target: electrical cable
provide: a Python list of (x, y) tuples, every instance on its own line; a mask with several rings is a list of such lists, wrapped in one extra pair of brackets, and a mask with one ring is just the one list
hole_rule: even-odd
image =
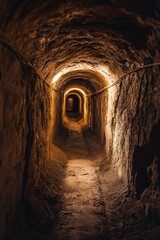
[(125, 77), (130, 74), (136, 72), (145, 68), (152, 67), (152, 66), (156, 66), (160, 65), (160, 62), (155, 62), (157, 63), (153, 63), (145, 65), (142, 66), (134, 69), (122, 75), (120, 78), (110, 85), (103, 88), (91, 94), (86, 95), (85, 97), (88, 97), (100, 94), (104, 92), (106, 90), (107, 90), (112, 87), (116, 85), (121, 82), (124, 78)]
[(27, 61), (18, 51), (14, 44), (9, 41), (1, 30), (0, 31), (0, 37), (1, 35), (0, 41), (15, 54), (17, 58), (22, 64), (27, 66), (35, 71), (38, 76), (41, 80), (43, 82), (50, 88), (54, 91), (57, 92), (59, 91), (56, 89), (45, 80), (30, 62)]
[[(19, 53), (15, 47), (6, 37), (2, 31), (0, 31), (0, 35), (3, 37), (0, 40), (0, 41), (12, 50), (20, 62), (24, 65), (26, 65), (34, 70), (37, 74), (41, 80), (43, 82), (54, 91), (56, 92), (60, 92), (51, 85), (42, 77), (31, 63), (25, 60), (25, 58)], [(120, 78), (110, 85), (103, 88), (91, 94), (84, 95), (86, 96), (84, 97), (88, 97), (97, 95), (102, 93), (106, 90), (107, 90), (112, 87), (120, 83), (126, 76), (130, 74), (138, 71), (149, 67), (156, 66), (160, 65), (160, 62), (155, 62), (157, 63), (152, 63), (141, 66), (130, 71), (122, 75)]]

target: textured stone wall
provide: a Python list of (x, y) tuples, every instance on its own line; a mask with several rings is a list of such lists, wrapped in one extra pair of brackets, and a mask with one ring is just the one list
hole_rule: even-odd
[(159, 85), (160, 87), (160, 80), (158, 72), (159, 67), (153, 67), (148, 69), (140, 71), (131, 75), (124, 79), (123, 83), (120, 84), (119, 89), (119, 93), (112, 109), (113, 109), (111, 125), (111, 134), (110, 153), (112, 161), (116, 166), (118, 170), (119, 176), (125, 180), (126, 184), (130, 186), (133, 193), (139, 198), (145, 189), (149, 187), (158, 188), (159, 186), (159, 149), (158, 151), (160, 128), (159, 129), (160, 113), (160, 107), (159, 109), (160, 100), (159, 96), (160, 92)]
[(62, 101), (61, 97), (62, 98), (59, 92), (57, 92), (53, 91), (52, 96), (52, 103), (51, 107), (52, 117), (52, 142), (54, 143), (59, 134), (62, 127)]
[(17, 211), (20, 207), (22, 197), (23, 175), (24, 170), (26, 162), (25, 156), (26, 154), (27, 137), (28, 133), (28, 126), (26, 113), (27, 109), (27, 101), (26, 96), (27, 84), (27, 76), (24, 72), (21, 64), (13, 52), (1, 44), (0, 47), (0, 67), (1, 101), (1, 116), (0, 114), (1, 124), (0, 132), (1, 140), (0, 174), (0, 239), (8, 239), (12, 234), (13, 229), (13, 225)]
[(31, 72), (29, 85), (28, 90), (27, 98), (28, 104), (27, 113), (29, 128), (30, 126), (28, 137), (27, 153), (28, 169), (26, 169), (26, 179), (28, 179), (27, 184), (27, 195), (31, 191), (33, 187), (37, 185), (41, 173), (49, 156), (49, 152), (51, 129), (51, 116), (50, 107), (51, 99), (50, 94), (51, 96), (51, 91), (48, 86), (49, 85), (44, 84), (34, 72)]
[[(160, 51), (159, 46), (159, 36), (160, 32), (159, 21), (159, 0), (151, 1), (141, 0), (127, 1), (109, 0), (106, 5), (104, 1), (96, 0), (92, 1), (47, 1), (26, 1), (12, 0), (10, 4), (0, 2), (0, 17), (3, 29), (10, 40), (14, 42), (18, 49), (25, 57), (50, 84), (53, 77), (61, 69), (81, 63), (92, 65), (96, 68), (98, 64), (106, 65), (115, 77), (119, 76), (128, 71), (146, 63), (159, 62)], [(49, 153), (48, 144), (51, 134), (56, 136), (56, 129), (60, 116), (59, 99), (54, 96), (51, 100), (49, 87), (41, 83), (38, 75), (31, 69), (21, 65), (13, 53), (5, 48), (1, 55), (1, 82), (2, 90), (0, 112), (2, 116), (0, 122), (3, 152), (0, 161), (0, 170), (2, 174), (1, 189), (5, 188), (1, 195), (1, 209), (3, 209), (2, 220), (7, 227), (10, 223), (12, 218), (7, 215), (13, 216), (17, 205), (20, 201), (22, 192), (37, 184), (42, 169)], [(105, 125), (105, 134), (107, 159), (116, 166), (120, 178), (124, 180), (129, 191), (135, 196), (144, 200), (145, 194), (155, 196), (159, 188), (160, 156), (159, 152), (160, 90), (159, 68), (152, 67), (127, 76), (121, 83), (108, 90), (108, 95), (95, 96), (95, 128), (98, 136), (103, 139), (103, 125)], [(51, 105), (56, 101), (54, 110)], [(53, 126), (50, 121), (52, 116)], [(15, 182), (14, 187), (10, 182)], [(25, 180), (21, 180), (23, 175)], [(27, 177), (28, 181), (26, 186)]]
[(106, 122), (107, 117), (108, 103), (108, 96), (107, 92), (103, 92), (102, 94), (93, 95), (92, 98), (93, 104), (92, 108), (93, 122), (93, 130), (98, 138), (103, 145), (108, 137), (107, 134), (105, 137), (105, 127), (107, 120)]
[(0, 123), (1, 141), (0, 174), (0, 239), (8, 239), (14, 234), (13, 232), (15, 220), (20, 209), (22, 200), (32, 191), (33, 187), (37, 184), (46, 162), (49, 155), (50, 129), (51, 120), (50, 107), (50, 91), (47, 85), (42, 82), (39, 76), (35, 73), (33, 69), (22, 63), (21, 59), (19, 59), (19, 55), (7, 45), (1, 44), (0, 48), (1, 56), (0, 76), (1, 78), (1, 105), (0, 109), (1, 115)]

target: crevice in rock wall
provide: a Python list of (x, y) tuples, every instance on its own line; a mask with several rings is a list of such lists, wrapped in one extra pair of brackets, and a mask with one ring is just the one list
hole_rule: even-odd
[(160, 119), (157, 124), (155, 124), (151, 132), (150, 138), (148, 143), (142, 146), (136, 146), (133, 156), (133, 165), (132, 169), (133, 183), (133, 189), (135, 196), (137, 199), (141, 199), (142, 205), (143, 203), (145, 213), (149, 220), (153, 223), (159, 223), (160, 221), (160, 208), (159, 204), (160, 200), (160, 147), (159, 149), (160, 141)]
[(150, 136), (149, 143), (146, 144), (142, 146), (136, 146), (133, 156), (133, 174), (134, 190), (135, 194), (138, 199), (140, 198), (144, 190), (149, 187), (154, 190), (159, 190), (160, 186), (160, 163), (159, 165), (160, 159), (160, 152), (159, 148), (160, 140), (160, 120), (153, 128), (153, 129)]

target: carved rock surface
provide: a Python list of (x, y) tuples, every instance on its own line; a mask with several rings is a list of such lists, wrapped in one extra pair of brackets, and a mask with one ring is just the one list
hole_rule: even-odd
[[(25, 1), (13, 0), (11, 1), (0, 1), (0, 20), (1, 24), (0, 41), (0, 117), (1, 149), (0, 168), (0, 239), (11, 238), (14, 231), (12, 226), (21, 205), (22, 200), (30, 198), (34, 187), (41, 183), (41, 177), (47, 161), (50, 157), (50, 149), (54, 140), (62, 129), (61, 118), (61, 93), (68, 87), (73, 85), (87, 89), (92, 93), (110, 84), (109, 79), (103, 79), (95, 72), (99, 65), (106, 66), (115, 81), (125, 73), (143, 65), (160, 61), (160, 5), (158, 0), (151, 1), (141, 0), (122, 1), (114, 0), (83, 0), (79, 1), (69, 0), (58, 1), (46, 0)], [(94, 132), (103, 145), (107, 155), (102, 164), (103, 172), (110, 165), (115, 166), (119, 178), (123, 180), (127, 189), (130, 194), (141, 201), (144, 206), (146, 215), (152, 215), (152, 219), (159, 219), (159, 208), (160, 172), (160, 84), (159, 66), (153, 66), (127, 74), (119, 84), (103, 92), (92, 97), (93, 104), (92, 111), (89, 116), (93, 118), (94, 126)], [(59, 92), (53, 92), (49, 85), (56, 74), (68, 67), (72, 68), (77, 64), (85, 64), (92, 67), (95, 71), (72, 71), (61, 77), (56, 86)], [(57, 150), (64, 163), (66, 158), (62, 152)]]

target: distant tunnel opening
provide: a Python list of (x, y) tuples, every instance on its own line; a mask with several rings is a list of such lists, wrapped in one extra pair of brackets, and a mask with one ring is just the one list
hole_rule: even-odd
[(66, 104), (65, 109), (66, 107), (66, 114), (70, 119), (74, 121), (79, 120), (82, 116), (82, 109), (83, 107), (82, 102), (82, 98), (77, 94), (69, 94), (66, 98)]
[(106, 130), (103, 124), (105, 117), (106, 119), (108, 109), (103, 106), (104, 100), (108, 105), (108, 94), (107, 92), (97, 95), (93, 94), (104, 87), (108, 84), (108, 79), (104, 78), (102, 74), (98, 73), (98, 70), (91, 71), (87, 70), (84, 64), (84, 71), (81, 66), (81, 69), (71, 70), (66, 74), (68, 75), (64, 74), (53, 84), (58, 89), (60, 94), (56, 93), (53, 94), (53, 112), (57, 111), (57, 113), (53, 120), (53, 143), (60, 142), (64, 135), (66, 131), (73, 129), (76, 131), (82, 130), (83, 131), (90, 131), (96, 138), (98, 142), (104, 144), (105, 140), (105, 134)]

